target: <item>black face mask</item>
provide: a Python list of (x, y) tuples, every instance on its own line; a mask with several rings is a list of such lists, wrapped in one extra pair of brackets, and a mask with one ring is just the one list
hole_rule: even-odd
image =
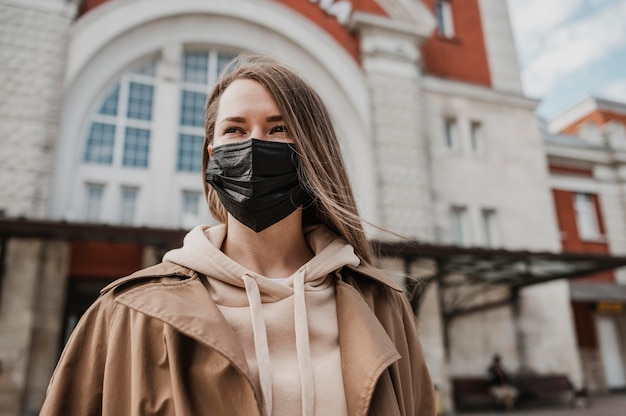
[(294, 148), (288, 143), (252, 139), (244, 141), (215, 147), (207, 167), (205, 179), (216, 191), (220, 200), (230, 214), (239, 221), (257, 233), (285, 218), (308, 200), (308, 195), (300, 185), (297, 172), (298, 158)]

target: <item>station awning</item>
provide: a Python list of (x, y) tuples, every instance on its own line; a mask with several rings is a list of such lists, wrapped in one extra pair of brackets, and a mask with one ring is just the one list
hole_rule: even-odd
[(626, 256), (615, 256), (606, 254), (538, 252), (437, 245), (433, 245), (407, 241), (381, 242), (377, 240), (374, 244), (376, 252), (381, 256), (403, 258), (410, 261), (422, 259), (431, 259), (437, 263), (437, 274), (430, 279), (442, 278), (447, 275), (456, 274), (463, 275), (468, 282), (478, 283), (506, 284), (514, 289), (558, 279), (571, 279), (614, 269), (626, 266)]

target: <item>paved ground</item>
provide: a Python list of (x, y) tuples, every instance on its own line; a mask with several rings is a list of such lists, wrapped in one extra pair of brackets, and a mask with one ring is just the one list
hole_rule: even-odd
[[(626, 394), (616, 394), (611, 396), (595, 397), (592, 398), (592, 405), (590, 409), (586, 409), (581, 407), (577, 408), (559, 408), (523, 410), (515, 410), (507, 414), (514, 416), (567, 416), (571, 415), (578, 416), (626, 416)], [(495, 411), (483, 413), (482, 412), (462, 413), (457, 413), (457, 416), (495, 416), (499, 414), (506, 414), (503, 412), (499, 413)]]

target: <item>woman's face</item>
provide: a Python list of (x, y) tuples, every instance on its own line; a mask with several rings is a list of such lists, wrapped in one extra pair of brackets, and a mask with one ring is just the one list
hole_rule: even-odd
[(213, 143), (207, 147), (210, 155), (212, 151), (212, 147), (235, 142), (247, 140), (252, 138), (271, 141), (293, 143), (294, 141), (273, 98), (259, 82), (246, 79), (240, 79), (231, 83), (223, 93), (218, 106)]

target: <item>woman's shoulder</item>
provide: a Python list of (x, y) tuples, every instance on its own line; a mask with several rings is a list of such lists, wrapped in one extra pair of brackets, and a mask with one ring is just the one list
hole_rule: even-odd
[(116, 280), (105, 287), (100, 291), (101, 296), (108, 295), (114, 297), (129, 290), (140, 287), (157, 283), (161, 284), (176, 283), (180, 281), (197, 277), (197, 272), (185, 267), (169, 261), (164, 262), (139, 270), (129, 275)]
[(342, 271), (342, 278), (345, 280), (351, 280), (350, 283), (360, 285), (375, 285), (384, 287), (390, 289), (395, 292), (402, 293), (404, 289), (385, 271), (369, 265), (361, 263), (357, 266), (346, 265)]

